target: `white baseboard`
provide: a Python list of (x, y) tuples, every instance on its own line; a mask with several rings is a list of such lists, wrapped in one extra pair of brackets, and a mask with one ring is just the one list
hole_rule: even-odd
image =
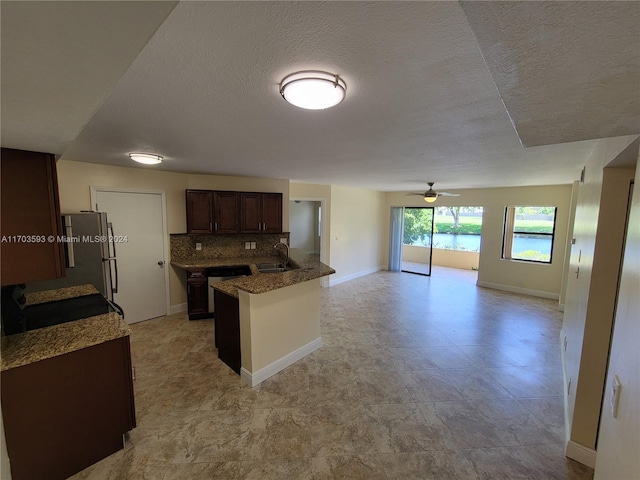
[(316, 350), (323, 346), (322, 340), (320, 337), (299, 348), (255, 372), (250, 372), (244, 368), (241, 368), (241, 381), (249, 386), (254, 387), (265, 380), (279, 372)]
[(482, 287), (489, 288), (516, 293), (524, 294), (538, 297), (559, 300), (559, 294), (549, 292), (530, 289), (508, 285), (494, 283), (482, 281), (477, 281), (475, 285)]
[(568, 441), (565, 452), (566, 457), (570, 458), (591, 468), (595, 468), (596, 460), (596, 451), (592, 449), (586, 447), (573, 441)]
[(330, 286), (332, 286), (347, 282), (354, 279), (374, 273), (386, 269), (386, 267), (379, 265), (379, 266), (354, 273), (343, 277), (335, 278), (331, 277), (329, 281)]
[(170, 308), (169, 315), (185, 312), (187, 311), (187, 303), (181, 303), (183, 304), (171, 305)]

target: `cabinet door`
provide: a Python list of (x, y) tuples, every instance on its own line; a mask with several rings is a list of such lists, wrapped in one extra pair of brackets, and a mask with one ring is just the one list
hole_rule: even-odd
[(1, 397), (7, 450), (11, 461), (11, 471), (13, 479), (65, 479), (123, 448), (122, 435), (136, 426), (131, 367), (129, 337), (127, 336), (19, 367), (3, 371), (1, 375), (2, 386)]
[(258, 193), (248, 193), (244, 192), (240, 194), (240, 211), (241, 225), (240, 229), (241, 233), (262, 233), (262, 210), (261, 206), (262, 195)]
[(1, 285), (8, 285), (60, 278), (65, 275), (64, 242), (57, 242), (57, 237), (62, 235), (55, 157), (51, 154), (32, 152), (2, 148), (0, 165), (1, 189), (1, 235), (6, 241), (2, 241), (0, 253), (2, 258)]
[(237, 192), (214, 192), (214, 210), (215, 214), (214, 219), (214, 233), (238, 233), (239, 216), (238, 213), (238, 196)]
[(208, 287), (206, 274), (204, 270), (189, 270), (187, 275), (188, 313), (190, 320), (205, 318), (209, 317), (208, 308)]
[(264, 193), (262, 196), (262, 219), (263, 225), (262, 229), (263, 233), (282, 233), (282, 194), (278, 193)]
[(204, 190), (186, 190), (187, 219), (187, 233), (204, 234), (209, 233), (213, 233), (213, 192)]

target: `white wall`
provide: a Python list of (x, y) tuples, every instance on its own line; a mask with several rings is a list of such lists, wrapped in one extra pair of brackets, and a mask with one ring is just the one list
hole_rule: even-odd
[[(554, 298), (559, 298), (562, 285), (567, 232), (571, 203), (571, 185), (459, 190), (453, 193), (460, 193), (460, 197), (439, 197), (434, 206), (482, 206), (484, 210), (483, 217), (481, 249), (479, 259), (478, 285), (487, 286)], [(558, 206), (552, 264), (545, 264), (506, 260), (501, 259), (504, 213), (505, 207), (511, 205)], [(406, 196), (406, 192), (393, 192), (386, 195), (387, 210), (390, 211), (391, 206), (426, 206), (422, 197)]]
[(585, 159), (585, 180), (579, 185), (573, 236), (576, 240), (571, 249), (561, 339), (566, 338), (566, 348), (562, 356), (564, 370), (566, 415), (568, 440), (567, 455), (585, 463), (594, 463), (599, 414), (601, 403), (617, 281), (617, 273), (620, 263), (621, 236), (624, 228), (629, 180), (634, 175), (629, 170), (607, 173), (605, 182), (605, 169), (636, 137), (619, 137), (598, 141), (589, 158)]
[(330, 266), (336, 270), (336, 274), (329, 279), (332, 285), (386, 268), (386, 258), (388, 254), (388, 233), (389, 212), (386, 208), (384, 193), (375, 191), (339, 186), (331, 186), (330, 245)]
[(290, 219), (291, 247), (299, 249), (306, 253), (319, 253), (320, 250), (318, 224), (318, 209), (321, 202), (311, 201), (301, 201), (290, 201), (289, 210)]
[(638, 418), (640, 411), (640, 350), (638, 346), (640, 335), (640, 250), (640, 168), (636, 168), (635, 185), (626, 243), (612, 345), (606, 385), (611, 387), (613, 375), (619, 375), (622, 385), (618, 407), (618, 416), (614, 419), (610, 412), (611, 388), (606, 388), (603, 411), (600, 423), (595, 480), (620, 480), (640, 478), (640, 422)]

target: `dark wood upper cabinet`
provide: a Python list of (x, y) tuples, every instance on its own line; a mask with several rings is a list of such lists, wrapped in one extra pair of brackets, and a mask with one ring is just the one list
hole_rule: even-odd
[(240, 233), (282, 233), (282, 193), (240, 193), (240, 214), (241, 222)]
[(244, 192), (240, 194), (240, 218), (241, 220), (240, 233), (262, 233), (262, 223), (261, 194), (257, 193), (248, 193)]
[(202, 190), (186, 190), (187, 221), (187, 233), (202, 234), (213, 233), (213, 192)]
[(187, 233), (196, 234), (227, 233), (237, 233), (239, 220), (238, 209), (238, 196), (237, 192), (214, 191), (204, 190), (186, 190), (187, 218)]
[(237, 192), (220, 192), (216, 191), (214, 194), (214, 233), (237, 233), (239, 224), (238, 203), (238, 196)]
[(262, 193), (262, 207), (263, 229), (263, 233), (282, 233), (282, 194), (278, 193)]
[(0, 251), (2, 259), (1, 274), (1, 285), (9, 285), (60, 278), (65, 275), (65, 263), (63, 243), (57, 241), (62, 232), (55, 158), (53, 154), (33, 152), (2, 148), (0, 162), (1, 192), (1, 232), (2, 240)]

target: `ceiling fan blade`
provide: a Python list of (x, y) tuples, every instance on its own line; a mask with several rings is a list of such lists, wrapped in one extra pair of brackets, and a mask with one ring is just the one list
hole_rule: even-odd
[(456, 197), (461, 195), (459, 194), (457, 194), (445, 192), (438, 192), (438, 196), (443, 196)]
[(406, 196), (419, 196), (424, 197), (425, 195), (424, 193), (410, 192), (412, 193), (407, 193)]

